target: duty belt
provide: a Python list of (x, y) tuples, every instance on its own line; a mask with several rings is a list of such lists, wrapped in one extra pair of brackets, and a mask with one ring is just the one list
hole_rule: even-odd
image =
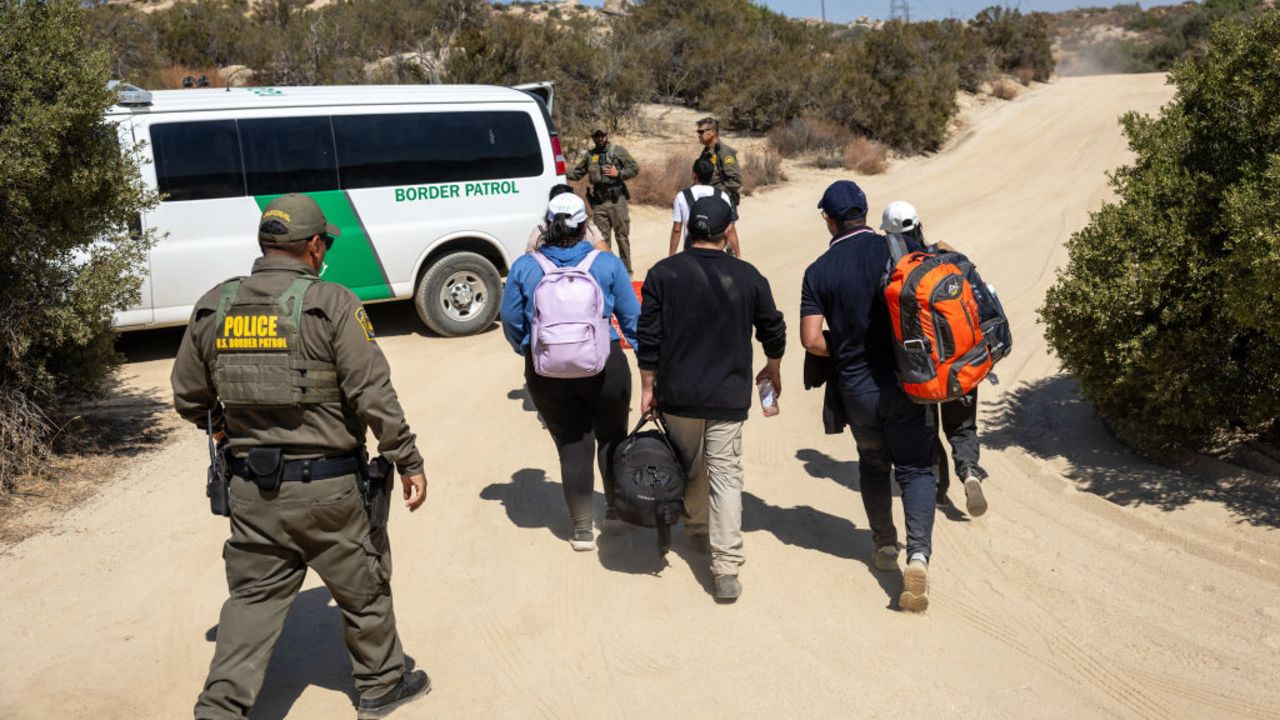
[[(283, 462), (283, 468), (280, 480), (308, 482), (314, 480), (322, 480), (358, 473), (361, 463), (360, 458), (355, 454), (337, 457), (295, 460), (287, 460)], [(252, 480), (256, 477), (246, 458), (231, 456), (227, 465), (233, 475)]]

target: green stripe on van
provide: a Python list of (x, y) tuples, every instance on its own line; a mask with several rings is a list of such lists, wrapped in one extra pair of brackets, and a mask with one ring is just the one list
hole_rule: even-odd
[[(341, 234), (327, 254), (321, 276), (324, 280), (341, 284), (352, 290), (362, 301), (379, 300), (392, 298), (393, 294), (384, 270), (363, 225), (346, 192), (337, 190), (304, 193), (316, 201), (328, 221), (340, 230)], [(254, 197), (261, 210), (280, 195), (262, 195)]]

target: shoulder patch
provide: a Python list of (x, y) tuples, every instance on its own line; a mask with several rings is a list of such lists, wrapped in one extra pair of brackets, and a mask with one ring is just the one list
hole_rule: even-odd
[(731, 155), (726, 155), (724, 159), (724, 165), (731, 165), (735, 163), (735, 158)]
[(364, 307), (360, 307), (354, 313), (354, 318), (365, 334), (367, 342), (373, 342), (375, 338), (375, 331)]

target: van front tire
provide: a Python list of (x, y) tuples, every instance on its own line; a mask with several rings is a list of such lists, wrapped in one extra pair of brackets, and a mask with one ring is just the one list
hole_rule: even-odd
[(480, 255), (469, 252), (457, 252), (442, 257), (435, 261), (419, 281), (414, 297), (415, 307), (420, 318), (431, 330), (445, 337), (451, 337), (475, 334), (489, 328), (497, 317), (500, 309), (502, 288), (500, 275), (491, 262)]

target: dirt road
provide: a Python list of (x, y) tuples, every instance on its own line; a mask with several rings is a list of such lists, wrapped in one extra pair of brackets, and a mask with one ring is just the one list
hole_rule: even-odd
[[(912, 159), (865, 183), (874, 214), (895, 197), (916, 202), (931, 235), (969, 250), (1012, 314), (1016, 348), (994, 387), (983, 385), (984, 452), (991, 512), (973, 521), (956, 509), (937, 518), (931, 611), (915, 617), (892, 610), (902, 581), (870, 570), (871, 539), (857, 492), (856, 457), (850, 436), (823, 436), (817, 394), (801, 391), (797, 315), (800, 273), (826, 244), (815, 200), (837, 173), (797, 169), (788, 185), (745, 201), (741, 229), (746, 256), (769, 276), (793, 330), (779, 417), (748, 422), (745, 595), (735, 607), (714, 604), (702, 558), (681, 548), (660, 568), (651, 532), (604, 536), (598, 555), (571, 553), (554, 449), (522, 394), (521, 365), (497, 332), (454, 341), (424, 337), (407, 306), (374, 311), (408, 416), (421, 437), (432, 484), (425, 514), (394, 513), (395, 595), (406, 650), (432, 674), (437, 690), (398, 718), (736, 717), (981, 718), (1279, 718), (1280, 707), (1280, 517), (1223, 491), (1222, 476), (1191, 476), (1145, 463), (1112, 441), (1048, 356), (1033, 314), (1064, 255), (1063, 242), (1108, 195), (1103, 173), (1128, 157), (1115, 118), (1128, 109), (1153, 112), (1172, 95), (1159, 76), (1064, 79), (993, 111), (966, 137), (938, 157)], [(0, 718), (187, 718), (209, 662), (224, 582), (220, 551), (227, 525), (207, 515), (201, 487), (206, 459), (203, 435), (183, 427), (162, 450), (140, 457), (96, 499), (0, 557)], [(313, 575), (288, 619), (255, 718), (349, 718), (352, 692), (337, 612)], [(174, 333), (158, 334), (126, 370), (128, 382), (164, 401)], [(670, 225), (663, 210), (636, 210), (634, 246), (642, 269), (659, 257)]]

